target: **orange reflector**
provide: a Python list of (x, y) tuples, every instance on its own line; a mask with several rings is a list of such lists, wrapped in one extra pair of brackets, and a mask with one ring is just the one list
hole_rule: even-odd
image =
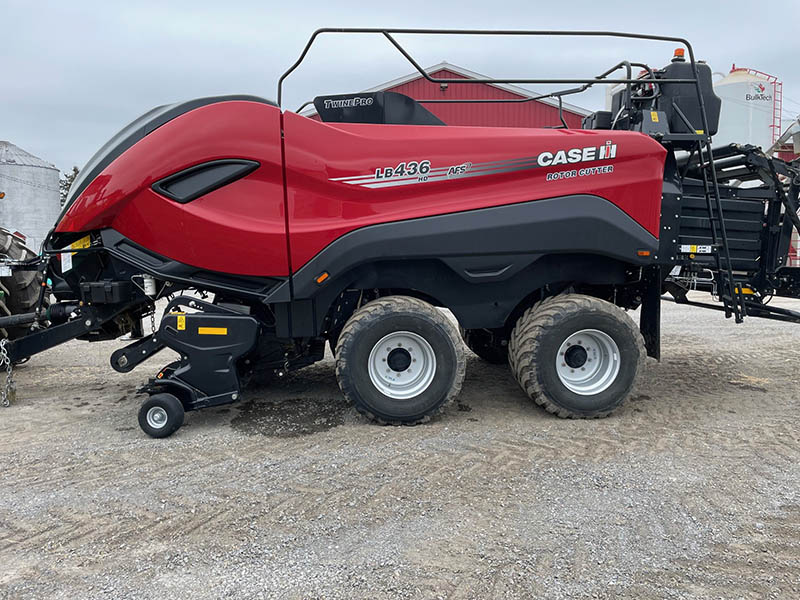
[(5, 198), (5, 194), (4, 192), (0, 192), (0, 199), (1, 199)]
[(329, 274), (328, 272), (324, 272), (319, 275), (318, 276), (315, 281), (319, 284), (323, 283), (323, 282), (329, 278)]
[(645, 256), (650, 256), (650, 254), (651, 254), (649, 250), (638, 250), (637, 253), (638, 256), (647, 257)]

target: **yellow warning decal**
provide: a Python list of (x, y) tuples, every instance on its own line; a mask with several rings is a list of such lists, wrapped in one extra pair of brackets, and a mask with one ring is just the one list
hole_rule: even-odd
[(91, 236), (87, 235), (69, 245), (71, 249), (82, 249), (87, 248), (91, 246)]
[(227, 335), (229, 330), (225, 327), (198, 327), (198, 335)]
[(186, 316), (183, 314), (179, 314), (177, 317), (177, 329), (181, 331), (185, 330), (186, 328)]
[(659, 122), (658, 112), (656, 111), (651, 111), (651, 121), (656, 123)]
[(702, 129), (697, 129), (695, 134), (702, 135), (704, 134), (704, 130)]

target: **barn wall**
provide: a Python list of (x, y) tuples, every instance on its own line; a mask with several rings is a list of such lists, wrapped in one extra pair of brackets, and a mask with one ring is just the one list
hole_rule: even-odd
[[(424, 106), (448, 125), (526, 127), (542, 127), (559, 125), (558, 109), (541, 102), (532, 101), (521, 103), (449, 104), (424, 104)], [(487, 84), (450, 84), (446, 90), (442, 91), (439, 84), (430, 82), (423, 77), (385, 90), (401, 93), (417, 99), (514, 99), (520, 96)], [(564, 118), (570, 128), (580, 128), (582, 117), (564, 110)], [(431, 74), (435, 78), (469, 79), (462, 75), (443, 69)]]
[[(561, 124), (557, 108), (537, 101), (519, 103), (445, 104), (422, 104), (448, 125), (477, 126), (525, 127), (542, 127), (557, 126)], [(415, 99), (518, 99), (520, 96), (487, 84), (450, 84), (446, 90), (442, 91), (439, 84), (420, 78), (385, 90), (404, 94)], [(580, 128), (583, 116), (563, 110), (564, 119), (570, 128)], [(470, 79), (460, 74), (444, 69), (430, 74), (437, 78)], [(310, 118), (319, 121), (319, 116), (315, 113)]]

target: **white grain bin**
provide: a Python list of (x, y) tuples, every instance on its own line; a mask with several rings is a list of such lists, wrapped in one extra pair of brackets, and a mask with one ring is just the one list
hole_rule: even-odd
[(775, 129), (780, 127), (780, 111), (776, 111), (776, 106), (780, 101), (780, 90), (781, 84), (776, 78), (751, 69), (738, 68), (734, 66), (729, 74), (713, 83), (715, 92), (722, 100), (719, 130), (714, 139), (714, 146), (732, 143), (743, 143), (755, 145), (767, 150), (772, 144), (776, 136)]
[(7, 141), (0, 141), (0, 220), (0, 226), (13, 232), (18, 231), (26, 237), (26, 246), (38, 252), (46, 235), (54, 225), (60, 211), (59, 186), (59, 171), (55, 166), (38, 158)]

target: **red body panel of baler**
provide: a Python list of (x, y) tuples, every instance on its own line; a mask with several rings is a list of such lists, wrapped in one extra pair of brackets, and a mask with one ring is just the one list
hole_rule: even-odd
[[(298, 269), (335, 239), (353, 230), (375, 224), (575, 194), (598, 196), (587, 201), (610, 201), (657, 238), (665, 149), (651, 138), (634, 132), (573, 130), (322, 123), (288, 112), (281, 116), (277, 107), (253, 102), (233, 101), (203, 106), (171, 120), (126, 151), (86, 188), (58, 225), (57, 231), (84, 231), (110, 227), (139, 244), (169, 258), (203, 269), (246, 275), (285, 276)], [(261, 166), (248, 176), (183, 205), (161, 196), (150, 188), (154, 182), (189, 166), (220, 158), (243, 158), (258, 161)], [(569, 149), (586, 161), (542, 165), (537, 158), (544, 153), (547, 163)], [(407, 175), (410, 162), (417, 171), (424, 165), (430, 170), (426, 179)], [(405, 177), (384, 176), (402, 164), (406, 170)], [(283, 160), (286, 166), (286, 194), (284, 199)], [(613, 145), (613, 157), (600, 158)], [(581, 154), (576, 149), (598, 148)], [(281, 126), (285, 147), (282, 159)]]
[[(634, 132), (548, 129), (355, 124), (325, 124), (291, 113), (284, 114), (284, 123), (291, 261), (296, 270), (335, 239), (358, 228), (374, 224), (576, 194), (596, 195), (613, 203), (658, 238), (665, 149), (649, 137)], [(368, 187), (376, 171), (410, 162), (429, 161), (432, 170), (469, 165), (468, 170), (443, 179), (392, 186), (390, 181), (376, 182), (388, 187)], [(615, 158), (540, 167), (534, 158), (544, 152), (556, 155), (559, 150), (607, 146), (615, 145)], [(612, 166), (614, 171), (580, 176), (582, 168)], [(547, 181), (549, 174), (575, 171), (575, 176)]]
[[(80, 195), (57, 226), (57, 232), (86, 231), (110, 227), (137, 243), (165, 257), (203, 269), (237, 274), (287, 276), (288, 271), (280, 131), (280, 112), (276, 107), (256, 102), (233, 101), (206, 105), (186, 113), (166, 123), (135, 144), (110, 164)], [(209, 193), (189, 203), (181, 204), (160, 195), (150, 188), (153, 183), (180, 170), (208, 161), (234, 157), (257, 161), (261, 166), (248, 176)]]

